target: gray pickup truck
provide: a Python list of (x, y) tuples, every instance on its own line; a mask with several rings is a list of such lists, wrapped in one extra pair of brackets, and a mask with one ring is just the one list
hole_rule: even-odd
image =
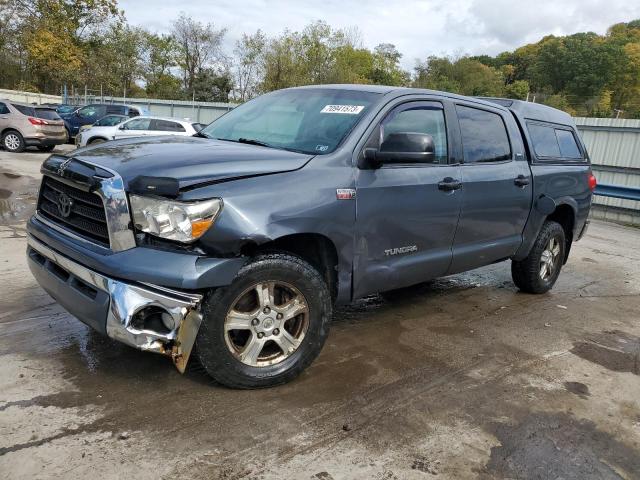
[(36, 213), (28, 223), (28, 263), (39, 284), (74, 316), (101, 333), (139, 349), (166, 354), (183, 373), (192, 353), (212, 377), (224, 385), (240, 388), (264, 387), (287, 382), (307, 367), (319, 353), (327, 337), (334, 304), (511, 259), (512, 279), (522, 292), (542, 294), (553, 286), (574, 242), (584, 235), (595, 182), (588, 156), (570, 116), (552, 108), (516, 100), (472, 98), (434, 91), (374, 86), (329, 85), (287, 89), (263, 95), (230, 111), (194, 136), (114, 141), (47, 158), (42, 167), (43, 178)]

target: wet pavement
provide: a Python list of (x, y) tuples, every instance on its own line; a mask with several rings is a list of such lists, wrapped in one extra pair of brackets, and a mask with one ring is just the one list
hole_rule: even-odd
[(39, 478), (346, 479), (507, 478), (640, 479), (640, 230), (595, 221), (582, 241), (576, 244), (553, 292), (540, 296), (520, 294), (511, 283), (508, 262), (452, 276), (389, 295), (369, 297), (336, 312), (329, 339), (319, 359), (296, 381), (281, 387), (257, 391), (233, 391), (214, 384), (195, 366), (181, 376), (166, 358), (134, 350), (97, 335), (63, 311), (35, 284), (26, 267), (24, 222), (34, 205), (42, 154), (10, 155), (0, 150), (0, 470), (5, 478)]

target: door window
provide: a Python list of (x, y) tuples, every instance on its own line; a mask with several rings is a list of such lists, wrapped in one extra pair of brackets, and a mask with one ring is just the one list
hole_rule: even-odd
[(125, 130), (138, 130), (136, 131), (145, 130), (149, 130), (150, 128), (151, 119), (147, 118), (138, 118), (127, 122), (124, 124)]
[(492, 162), (510, 160), (512, 156), (509, 139), (504, 121), (499, 114), (471, 107), (456, 105), (456, 111), (458, 116), (461, 132), (465, 163)]
[[(404, 104), (397, 107), (388, 114), (367, 144), (367, 147), (381, 148), (392, 134), (405, 133), (417, 133), (428, 134), (433, 138), (435, 155), (429, 163), (438, 164), (446, 164), (448, 160), (447, 135), (445, 119), (442, 105), (436, 102), (414, 102), (408, 104)], [(395, 146), (394, 151), (404, 151), (399, 146)]]
[(184, 128), (180, 123), (164, 120), (154, 120), (150, 130), (153, 130), (171, 132), (185, 132)]

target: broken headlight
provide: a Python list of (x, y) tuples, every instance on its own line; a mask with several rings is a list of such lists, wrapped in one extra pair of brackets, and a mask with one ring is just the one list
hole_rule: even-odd
[(222, 199), (213, 199), (194, 202), (182, 202), (159, 198), (148, 197), (136, 195), (129, 195), (135, 228), (143, 232), (166, 239), (186, 243), (194, 241), (201, 237), (211, 226), (222, 208)]

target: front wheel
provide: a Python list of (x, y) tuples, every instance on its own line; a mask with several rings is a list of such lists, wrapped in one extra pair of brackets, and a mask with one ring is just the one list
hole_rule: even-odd
[(520, 261), (512, 261), (512, 278), (517, 287), (524, 292), (539, 294), (549, 291), (555, 283), (558, 277), (564, 261), (566, 247), (564, 230), (561, 225), (553, 221), (546, 221), (543, 226), (528, 256)]
[(291, 380), (304, 370), (318, 355), (328, 334), (332, 306), (328, 287), (318, 271), (301, 258), (283, 253), (274, 253), (259, 256), (241, 269), (233, 283), (227, 287), (217, 289), (205, 299), (202, 310), (203, 321), (196, 340), (196, 350), (198, 359), (209, 375), (220, 383), (233, 388), (257, 388), (278, 385)]

